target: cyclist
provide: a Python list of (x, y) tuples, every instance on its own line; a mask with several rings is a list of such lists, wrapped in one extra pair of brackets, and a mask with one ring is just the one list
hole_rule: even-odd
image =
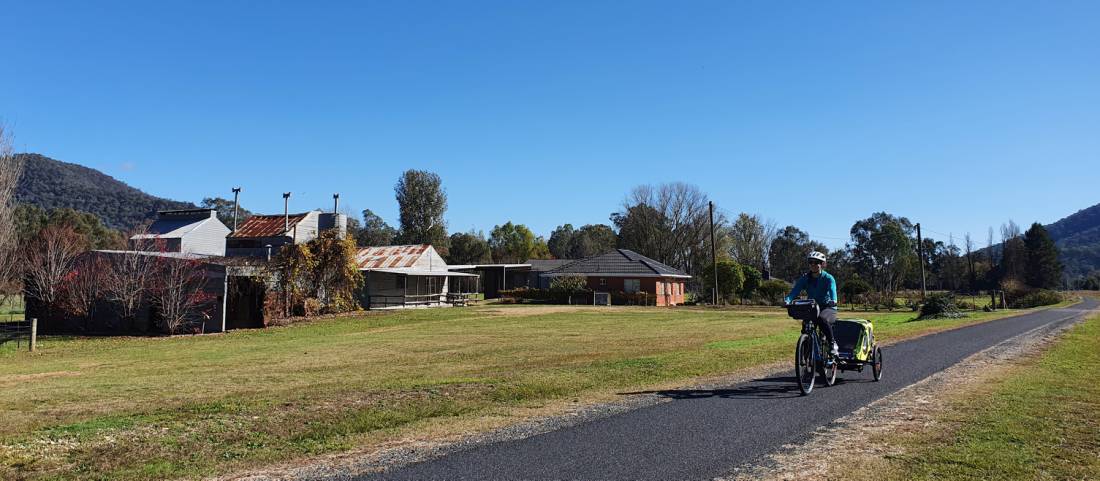
[(836, 282), (833, 276), (824, 270), (827, 263), (825, 254), (814, 250), (808, 255), (809, 271), (796, 281), (790, 293), (784, 300), (784, 304), (789, 304), (792, 300), (796, 299), (804, 288), (807, 293), (808, 297), (815, 300), (820, 307), (819, 317), (813, 323), (824, 332), (827, 341), (831, 346), (831, 354), (834, 358), (839, 356), (838, 347), (834, 337), (832, 326), (837, 317), (836, 304), (837, 297)]

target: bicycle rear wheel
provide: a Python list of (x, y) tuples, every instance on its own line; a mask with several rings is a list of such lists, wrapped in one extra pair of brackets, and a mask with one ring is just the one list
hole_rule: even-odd
[(883, 357), (881, 347), (875, 346), (872, 356), (872, 369), (873, 377), (874, 381), (878, 381), (881, 379), (882, 371), (882, 365)]
[(799, 339), (796, 345), (795, 360), (795, 374), (799, 387), (800, 392), (804, 395), (808, 395), (813, 389), (815, 380), (815, 376), (813, 348), (813, 340), (808, 334), (802, 334)]
[(828, 367), (824, 361), (822, 361), (819, 366), (819, 371), (822, 377), (823, 382), (826, 387), (835, 385), (838, 370), (836, 361), (834, 360)]

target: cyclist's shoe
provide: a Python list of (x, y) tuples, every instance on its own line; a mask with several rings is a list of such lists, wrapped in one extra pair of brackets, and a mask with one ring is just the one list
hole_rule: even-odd
[(838, 358), (839, 356), (838, 344), (834, 342), (832, 344), (830, 353), (833, 358)]

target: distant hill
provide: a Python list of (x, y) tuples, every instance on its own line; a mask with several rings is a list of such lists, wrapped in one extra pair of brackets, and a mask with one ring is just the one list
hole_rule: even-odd
[(1056, 222), (1045, 226), (1061, 252), (1061, 259), (1066, 268), (1066, 272), (1072, 279), (1096, 271), (1100, 271), (1100, 203), (1079, 211)]
[(59, 161), (34, 153), (15, 154), (25, 160), (25, 168), (16, 190), (16, 202), (34, 204), (46, 209), (66, 207), (95, 214), (109, 227), (124, 230), (132, 228), (154, 217), (157, 210), (195, 208), (195, 204), (155, 197), (115, 179), (97, 170), (75, 164)]

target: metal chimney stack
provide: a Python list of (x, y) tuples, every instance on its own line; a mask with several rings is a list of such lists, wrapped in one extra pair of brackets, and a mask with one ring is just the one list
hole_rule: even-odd
[(233, 224), (232, 231), (236, 232), (238, 224), (238, 206), (239, 194), (241, 191), (241, 187), (236, 187), (231, 189), (234, 194), (234, 205)]
[(333, 212), (334, 214), (338, 213), (339, 199), (339, 193), (335, 193), (333, 194), (334, 202), (334, 207)]
[(284, 232), (289, 231), (289, 199), (291, 195), (290, 191), (283, 194), (284, 202)]

